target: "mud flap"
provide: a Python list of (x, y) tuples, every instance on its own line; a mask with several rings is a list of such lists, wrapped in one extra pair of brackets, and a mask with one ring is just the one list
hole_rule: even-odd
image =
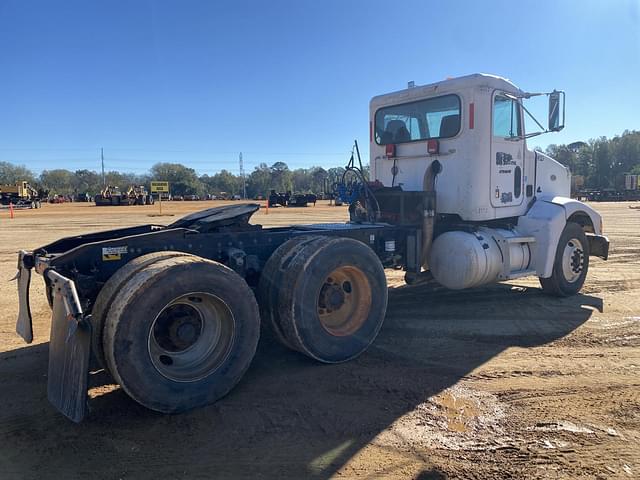
[(589, 251), (591, 256), (596, 256), (606, 260), (608, 259), (609, 249), (610, 244), (608, 238), (604, 236), (589, 234), (587, 234), (587, 239), (589, 243)]
[(19, 306), (18, 316), (16, 324), (16, 332), (23, 338), (26, 343), (32, 343), (33, 339), (32, 319), (29, 300), (29, 291), (32, 269), (24, 265), (23, 261), (28, 252), (20, 251), (18, 259), (18, 271), (15, 278), (17, 282)]
[(75, 286), (73, 281), (49, 269), (45, 274), (51, 282), (53, 293), (53, 308), (49, 349), (48, 382), (48, 399), (59, 411), (74, 422), (80, 422), (85, 416), (87, 409), (87, 396), (89, 361), (91, 338), (91, 328), (89, 320), (83, 314)]

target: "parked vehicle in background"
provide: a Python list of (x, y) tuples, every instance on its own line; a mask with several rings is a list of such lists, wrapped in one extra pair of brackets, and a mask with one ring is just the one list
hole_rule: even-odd
[(288, 207), (305, 207), (310, 203), (316, 204), (317, 200), (317, 196), (314, 194), (308, 193), (310, 194), (299, 193), (293, 194), (289, 191), (283, 193), (279, 193), (272, 189), (268, 197), (269, 207), (281, 206)]
[(56, 204), (65, 203), (70, 201), (71, 200), (64, 195), (54, 194), (56, 195), (51, 196), (48, 198), (48, 202), (52, 204)]
[(41, 202), (40, 192), (25, 181), (21, 181), (14, 184), (10, 184), (0, 185), (0, 205), (11, 205), (19, 207), (40, 208)]
[(96, 206), (117, 206), (140, 205), (150, 205), (154, 203), (154, 197), (146, 191), (145, 187), (141, 185), (134, 185), (129, 187), (126, 192), (122, 192), (119, 187), (115, 186), (107, 185), (94, 199)]
[(599, 202), (602, 201), (640, 201), (640, 175), (634, 174), (625, 174), (624, 178), (620, 177), (618, 184), (620, 188), (585, 189), (580, 190), (574, 195), (578, 200), (593, 201)]

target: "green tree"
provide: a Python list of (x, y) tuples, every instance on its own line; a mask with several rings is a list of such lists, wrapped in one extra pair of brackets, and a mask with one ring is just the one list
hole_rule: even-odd
[(247, 193), (250, 198), (255, 198), (260, 195), (267, 196), (271, 188), (271, 172), (266, 163), (262, 163), (258, 166), (257, 166), (247, 179)]
[(198, 177), (194, 169), (185, 166), (177, 163), (157, 163), (151, 167), (149, 179), (157, 181), (168, 181), (170, 185), (170, 190), (173, 195), (189, 195), (196, 194), (201, 195), (205, 193), (205, 187)]
[(47, 190), (52, 194), (71, 195), (74, 193), (74, 174), (68, 170), (64, 169), (56, 169), (52, 170), (44, 170), (40, 175), (40, 182), (43, 188)]
[(27, 181), (33, 185), (35, 182), (35, 176), (31, 170), (22, 165), (15, 165), (11, 163), (2, 161), (0, 164), (0, 184), (14, 184), (20, 181)]
[(341, 181), (346, 169), (342, 167), (335, 167), (328, 169), (328, 177), (327, 181), (329, 192), (332, 190), (334, 184)]
[(640, 131), (625, 131), (622, 135), (611, 138), (601, 137), (584, 142), (575, 142), (569, 145), (549, 145), (546, 151), (551, 157), (568, 166), (574, 175), (583, 175), (585, 179), (585, 186), (592, 189), (613, 188), (620, 189), (624, 187), (624, 174), (638, 172), (640, 163)]
[(311, 190), (311, 176), (308, 169), (300, 168), (292, 171), (291, 174), (291, 179), (294, 191), (299, 192), (307, 192)]
[(75, 193), (87, 193), (93, 196), (100, 192), (102, 188), (102, 180), (100, 175), (94, 171), (84, 169), (75, 171), (72, 183), (73, 189)]
[(219, 192), (226, 192), (231, 195), (239, 194), (241, 187), (240, 183), (240, 179), (233, 174), (227, 170), (223, 169), (218, 173), (213, 176), (214, 180), (214, 183), (217, 187)]
[(273, 187), (272, 188), (280, 192), (293, 191), (293, 182), (292, 180), (293, 176), (286, 163), (282, 162), (276, 162), (270, 167), (272, 183)]
[(328, 172), (324, 168), (320, 167), (312, 167), (309, 172), (311, 182), (310, 183), (309, 190), (314, 193), (319, 193), (323, 192), (324, 188), (325, 182), (328, 178)]

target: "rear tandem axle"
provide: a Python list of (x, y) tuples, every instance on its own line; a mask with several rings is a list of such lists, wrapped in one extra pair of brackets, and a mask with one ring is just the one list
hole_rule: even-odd
[(344, 362), (362, 353), (374, 340), (385, 318), (387, 291), (383, 268), (401, 268), (414, 273), (420, 272), (420, 230), (416, 227), (374, 223), (324, 224), (269, 228), (249, 224), (250, 217), (260, 207), (254, 204), (214, 208), (192, 214), (168, 226), (147, 225), (65, 238), (30, 252), (20, 252), (18, 266), (19, 315), (16, 330), (29, 344), (33, 338), (28, 294), (32, 269), (43, 275), (52, 312), (48, 383), (48, 397), (52, 404), (73, 421), (80, 422), (87, 412), (87, 381), (91, 358), (104, 369), (138, 402), (160, 412), (178, 412), (210, 403), (225, 395), (239, 380), (253, 359), (259, 336), (261, 319), (285, 345), (324, 363)]

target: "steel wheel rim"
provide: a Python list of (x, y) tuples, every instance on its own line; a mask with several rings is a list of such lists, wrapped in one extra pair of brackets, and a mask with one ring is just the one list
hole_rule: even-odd
[(149, 330), (148, 341), (148, 354), (156, 370), (166, 378), (178, 382), (193, 382), (203, 379), (217, 370), (227, 358), (235, 338), (235, 319), (228, 305), (220, 298), (209, 293), (199, 292), (192, 292), (178, 297), (167, 304), (155, 318)]
[(563, 251), (562, 260), (562, 266), (563, 274), (568, 283), (576, 283), (583, 273), (585, 260), (584, 249), (581, 241), (576, 238), (571, 238), (566, 244)]
[(369, 315), (372, 303), (371, 287), (367, 277), (360, 269), (352, 266), (342, 266), (332, 271), (326, 278), (318, 293), (317, 311), (320, 322), (323, 328), (332, 335), (341, 337), (353, 334), (365, 323)]

